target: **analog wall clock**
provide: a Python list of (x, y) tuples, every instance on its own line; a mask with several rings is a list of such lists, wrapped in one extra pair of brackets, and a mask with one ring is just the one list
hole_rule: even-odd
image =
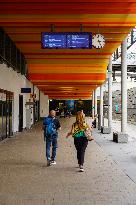
[(99, 49), (104, 47), (105, 45), (105, 40), (104, 36), (100, 34), (95, 34), (97, 35), (93, 35), (92, 39), (92, 43), (93, 47)]

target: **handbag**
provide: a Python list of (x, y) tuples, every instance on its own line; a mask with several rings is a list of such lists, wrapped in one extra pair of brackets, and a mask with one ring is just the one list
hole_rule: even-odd
[(89, 141), (90, 141), (94, 140), (92, 136), (92, 133), (89, 128), (86, 128), (86, 130), (84, 132), (85, 135), (88, 140)]

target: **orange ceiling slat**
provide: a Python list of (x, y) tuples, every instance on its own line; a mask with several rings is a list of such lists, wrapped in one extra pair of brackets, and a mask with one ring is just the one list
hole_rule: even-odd
[(40, 80), (38, 81), (46, 80), (57, 81), (55, 80), (59, 81), (64, 80), (62, 81), (66, 80), (65, 81), (69, 80), (73, 81), (71, 80), (75, 80), (78, 81), (76, 80), (82, 81), (91, 80), (89, 81), (96, 80), (103, 80), (104, 82), (106, 75), (107, 74), (100, 73), (84, 74), (86, 73), (82, 74), (84, 73), (80, 74), (66, 74), (68, 75), (62, 74), (43, 74), (35, 73), (37, 74), (33, 73), (35, 74), (29, 74), (28, 78), (32, 80)]
[[(27, 2), (31, 3), (35, 3), (36, 2), (37, 4), (37, 0), (28, 0), (30, 1), (26, 0), (18, 0), (20, 1), (14, 0), (6, 0), (6, 3), (18, 3), (16, 2), (25, 3), (29, 3)], [(65, 0), (40, 0), (40, 2), (42, 2), (46, 3), (44, 2), (49, 3), (53, 3), (57, 2), (55, 3), (59, 2), (61, 3), (68, 2), (74, 2), (71, 0), (72, 1), (68, 0), (63, 1)], [(111, 0), (94, 0), (96, 1), (92, 0), (84, 0), (85, 3), (88, 3), (91, 2), (89, 3), (93, 2), (97, 3), (108, 2), (106, 3), (112, 2), (112, 3), (115, 1)], [(136, 2), (136, 0), (116, 0), (116, 2), (125, 2), (123, 1), (131, 3), (132, 1), (132, 3)], [(83, 0), (74, 0), (75, 3), (79, 3), (80, 1), (82, 4)], [(1, 4), (2, 2), (5, 3), (5, 0), (1, 0)]]
[[(106, 72), (109, 58), (116, 49), (121, 43), (122, 41), (136, 24), (136, 0), (88, 0), (23, 0), (18, 1), (16, 0), (1, 0), (0, 9), (0, 26), (2, 26), (9, 35), (16, 45), (24, 54), (26, 58), (28, 67), (28, 76), (30, 81), (51, 98), (55, 99), (90, 99), (92, 90), (101, 85), (106, 80)], [(98, 50), (94, 48), (90, 49), (70, 49), (72, 50), (64, 49), (41, 49), (41, 32), (51, 32), (51, 25), (53, 23), (55, 32), (79, 32), (81, 23), (84, 32), (90, 32), (94, 35), (99, 32), (105, 36), (106, 44), (104, 48)]]
[(2, 14), (5, 13), (5, 9), (8, 13), (9, 14), (15, 14), (13, 13), (20, 14), (24, 14), (25, 11), (25, 14), (86, 14), (84, 13), (91, 14), (117, 14), (121, 14), (128, 13), (135, 14), (136, 12), (136, 6), (135, 2), (130, 2), (132, 3), (126, 2), (115, 2), (114, 0), (114, 5), (113, 7), (113, 2), (106, 2), (102, 1), (98, 3), (94, 2), (77, 2), (79, 3), (72, 1), (74, 2), (69, 1), (71, 2), (46, 2), (36, 2), (30, 3), (32, 2), (24, 2), (20, 7), (20, 2), (1, 2), (1, 12)]

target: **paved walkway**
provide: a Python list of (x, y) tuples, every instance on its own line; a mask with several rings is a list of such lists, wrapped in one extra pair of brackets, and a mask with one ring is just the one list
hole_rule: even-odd
[[(127, 132), (129, 135), (128, 141), (130, 142), (131, 141), (135, 141), (136, 139), (136, 124), (134, 124), (128, 123), (127, 126)], [(121, 132), (121, 121), (119, 121), (113, 120), (112, 127), (113, 127), (113, 131), (116, 131)], [(106, 119), (103, 121), (105, 122), (105, 126), (108, 126), (108, 120)]]
[[(108, 155), (112, 157), (112, 158), (121, 168), (136, 184), (136, 125), (130, 124), (128, 123), (127, 129), (129, 134), (128, 143), (117, 143), (113, 142), (113, 134), (101, 134), (99, 130), (97, 128), (95, 129), (94, 130), (95, 139), (96, 141)], [(120, 132), (121, 128), (121, 122), (119, 121), (113, 121), (113, 131), (117, 131)], [(105, 125), (107, 125), (107, 121), (105, 118)]]
[(44, 149), (43, 136), (41, 128), (41, 125), (36, 125), (33, 129), (24, 132), (10, 139), (0, 143), (0, 205), (136, 205), (136, 184), (131, 180), (102, 148), (94, 141), (89, 143), (86, 154), (85, 172), (83, 173), (78, 172), (75, 149), (73, 147), (73, 138), (65, 139), (65, 136), (74, 119), (73, 117), (69, 119), (61, 119), (62, 129), (60, 133), (58, 154), (57, 161), (57, 165), (46, 167), (46, 161), (44, 155)]

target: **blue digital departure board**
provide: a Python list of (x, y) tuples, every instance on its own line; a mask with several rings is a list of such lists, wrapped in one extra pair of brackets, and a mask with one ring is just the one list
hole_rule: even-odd
[(66, 48), (66, 35), (62, 33), (42, 33), (42, 48)]
[(83, 48), (87, 49), (91, 49), (92, 47), (92, 33), (86, 32), (65, 32), (61, 33), (47, 32), (42, 32), (41, 37), (42, 48), (47, 49), (81, 49)]
[(92, 37), (90, 33), (75, 33), (71, 34), (68, 34), (67, 37), (67, 48), (85, 48), (89, 49), (87, 48), (92, 48)]

